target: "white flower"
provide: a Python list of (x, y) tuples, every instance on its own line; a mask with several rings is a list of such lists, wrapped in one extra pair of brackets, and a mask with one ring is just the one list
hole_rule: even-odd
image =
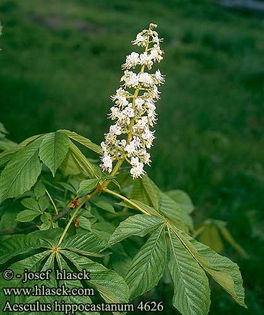
[(151, 55), (150, 56), (147, 52), (143, 52), (145, 53), (140, 54), (140, 64), (143, 65), (147, 66), (148, 69), (152, 69), (151, 68), (153, 64), (152, 58)]
[[(150, 70), (155, 62), (161, 62), (163, 53), (159, 45), (161, 41), (158, 37), (158, 34), (153, 29), (157, 25), (151, 24), (149, 30), (144, 30), (138, 34), (133, 44), (140, 46), (145, 48), (143, 53), (139, 54), (137, 52), (133, 52), (126, 57), (126, 61), (122, 66), (124, 73), (120, 81), (124, 83), (111, 98), (115, 105), (111, 107), (111, 112), (108, 116), (116, 122), (109, 128), (109, 132), (105, 134), (105, 140), (101, 144), (103, 155), (101, 158), (102, 164), (100, 165), (103, 170), (112, 173), (112, 163), (122, 158), (130, 163), (131, 167), (130, 172), (134, 179), (141, 176), (145, 173), (144, 166), (146, 164), (151, 165), (150, 155), (147, 151), (152, 145), (154, 138), (154, 131), (150, 129), (157, 122), (156, 113), (156, 107), (155, 103), (159, 98), (159, 92), (157, 86), (164, 82), (164, 77), (159, 70), (151, 74), (145, 71)], [(128, 69), (134, 68), (140, 64), (141, 69), (136, 73)]]
[(139, 163), (139, 158), (137, 157), (132, 157), (130, 162), (132, 166), (137, 166)]
[(134, 73), (131, 71), (126, 70), (124, 73), (124, 76), (122, 76), (121, 81), (124, 81), (126, 86), (129, 87), (136, 87), (138, 84), (138, 78), (136, 73)]
[(146, 85), (152, 86), (154, 84), (153, 79), (151, 75), (147, 73), (139, 73), (138, 76), (138, 80), (141, 84), (142, 83)]
[(144, 166), (143, 163), (138, 163), (137, 166), (132, 167), (130, 171), (131, 174), (134, 179), (139, 177), (143, 175), (145, 173), (143, 169)]
[(141, 141), (139, 137), (135, 136), (134, 136), (132, 141), (130, 142), (133, 143), (134, 147), (136, 148), (140, 147), (141, 143)]
[(164, 75), (161, 74), (160, 70), (157, 70), (155, 73), (155, 77), (158, 83), (159, 84), (165, 83), (164, 82), (165, 80)]
[(127, 107), (123, 110), (123, 114), (126, 115), (131, 118), (134, 117), (134, 111), (131, 107)]
[(142, 35), (142, 32), (138, 34), (137, 33), (136, 40), (132, 41), (132, 44), (140, 46), (145, 46), (147, 43), (147, 37), (148, 39), (147, 35)]
[(107, 154), (105, 154), (102, 159), (103, 164), (102, 165), (103, 168), (110, 173), (112, 169), (112, 161), (111, 157)]
[(163, 53), (160, 49), (158, 44), (155, 44), (153, 48), (151, 50), (150, 55), (152, 59), (158, 62), (159, 62), (163, 59), (162, 55)]
[(125, 64), (122, 65), (122, 69), (129, 69), (133, 67), (134, 67), (140, 63), (139, 54), (135, 52), (132, 52), (131, 54), (126, 57), (126, 61)]
[(111, 126), (110, 127), (110, 133), (117, 135), (120, 135), (121, 133), (121, 127), (116, 124)]
[(131, 142), (130, 144), (126, 145), (125, 150), (127, 152), (130, 154), (134, 152), (135, 150), (135, 148), (134, 143)]

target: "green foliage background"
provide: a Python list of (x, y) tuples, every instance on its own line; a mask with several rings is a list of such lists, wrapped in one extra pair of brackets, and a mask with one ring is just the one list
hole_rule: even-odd
[[(109, 124), (105, 119), (111, 104), (109, 97), (118, 86), (121, 73), (120, 65), (124, 62), (125, 55), (132, 50), (130, 43), (136, 33), (152, 22), (159, 24), (159, 33), (164, 39), (163, 48), (166, 53), (160, 69), (167, 76), (166, 83), (162, 88), (162, 98), (158, 104), (159, 120), (157, 128), (155, 145), (152, 150), (152, 166), (147, 173), (164, 189), (180, 188), (189, 193), (197, 207), (194, 213), (198, 222), (208, 217), (228, 221), (228, 228), (250, 256), (246, 261), (227, 246), (225, 254), (240, 265), (246, 288), (248, 310), (243, 309), (232, 302), (225, 292), (215, 285), (212, 295), (211, 314), (222, 314), (228, 312), (235, 314), (263, 314), (263, 273), (263, 203), (264, 173), (263, 162), (264, 154), (263, 145), (264, 117), (263, 113), (264, 79), (264, 45), (263, 36), (264, 26), (261, 16), (228, 11), (209, 1), (201, 0), (145, 0), (109, 1), (105, 0), (23, 1), (2, 0), (0, 4), (0, 16), (3, 26), (0, 60), (0, 119), (10, 133), (9, 138), (17, 142), (34, 134), (65, 128), (74, 130), (88, 137), (95, 142), (101, 142)], [(172, 289), (168, 287), (159, 289), (157, 298), (171, 301)]]

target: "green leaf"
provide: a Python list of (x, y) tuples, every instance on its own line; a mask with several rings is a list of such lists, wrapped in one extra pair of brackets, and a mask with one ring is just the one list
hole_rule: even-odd
[[(15, 274), (23, 275), (25, 269), (27, 269), (33, 272), (39, 271), (41, 263), (46, 257), (50, 255), (50, 251), (48, 250), (28, 257), (22, 260), (18, 261), (14, 263), (10, 266), (8, 267), (12, 270), (14, 270)], [(23, 276), (19, 278), (15, 277), (11, 280), (7, 282), (1, 277), (0, 280), (0, 287), (28, 287), (29, 283), (23, 282)], [(22, 294), (23, 295), (17, 296), (12, 295), (7, 299), (12, 303), (25, 303), (28, 299), (28, 297), (27, 297)]]
[(4, 263), (10, 259), (18, 255), (23, 254), (34, 249), (42, 247), (45, 248), (49, 247), (49, 244), (47, 242), (42, 240), (38, 235), (33, 234), (35, 233), (31, 233), (27, 235), (12, 236), (8, 239), (1, 243), (0, 252), (0, 264)]
[(110, 238), (109, 243), (110, 246), (116, 243), (121, 241), (126, 238), (134, 235), (143, 237), (144, 236), (160, 226), (160, 225), (164, 223), (164, 221), (160, 218), (148, 215), (142, 214), (136, 214), (138, 215), (131, 216), (125, 220), (121, 222), (114, 232)]
[(95, 165), (88, 160), (74, 143), (70, 141), (70, 151), (72, 154), (71, 156), (75, 162), (82, 171), (82, 173), (91, 178), (100, 178), (102, 174), (101, 170), (100, 169), (97, 165)]
[(182, 226), (184, 221), (184, 217), (183, 212), (177, 203), (166, 194), (165, 193), (161, 193), (161, 199), (159, 211), (174, 223), (178, 226)]
[(78, 196), (82, 197), (83, 196), (89, 193), (93, 190), (94, 190), (97, 185), (99, 181), (98, 179), (90, 179), (86, 180), (83, 180), (80, 184), (79, 188), (77, 192)]
[(80, 135), (75, 132), (67, 130), (58, 130), (63, 133), (64, 133), (69, 137), (79, 143), (83, 145), (89, 149), (99, 154), (101, 154), (101, 147), (95, 144), (87, 138), (84, 137)]
[(195, 240), (190, 236), (174, 227), (173, 226), (173, 230), (177, 236), (192, 255), (205, 271), (211, 275), (215, 281), (219, 283), (233, 298), (236, 302), (242, 306), (246, 307), (244, 300), (244, 291), (242, 278), (238, 266), (233, 262), (231, 260), (216, 253), (211, 249)]
[(221, 239), (218, 231), (215, 225), (211, 224), (206, 224), (199, 237), (199, 241), (204, 244), (208, 246), (218, 253), (222, 252), (223, 250), (223, 243)]
[(219, 227), (222, 234), (225, 239), (233, 248), (237, 250), (238, 253), (245, 258), (248, 258), (248, 254), (245, 251), (234, 239), (228, 230), (223, 226), (221, 226)]
[[(84, 303), (82, 304), (88, 303), (92, 303), (91, 297), (87, 296), (80, 296), (68, 295), (70, 296), (65, 296), (61, 297), (64, 302), (65, 300), (65, 303), (77, 304)], [(77, 287), (82, 288), (83, 286), (81, 282), (77, 280), (73, 281), (67, 280), (63, 279), (65, 280), (59, 280), (59, 286), (63, 284), (66, 287), (71, 289)], [(68, 265), (64, 258), (60, 253), (56, 253), (56, 256), (58, 264), (60, 270), (66, 270), (70, 272), (72, 272), (71, 268)], [(95, 314), (99, 315), (99, 313), (95, 312), (87, 312), (83, 311), (82, 314), (88, 314), (92, 315)]]
[(164, 225), (154, 231), (146, 242), (133, 259), (129, 270), (127, 275), (125, 279), (130, 289), (130, 298), (133, 299), (138, 296), (148, 291), (157, 285), (163, 273), (167, 259), (167, 248), (165, 236)]
[(46, 210), (49, 206), (50, 204), (46, 196), (42, 196), (38, 201), (39, 205), (39, 209), (40, 208), (42, 212)]
[(14, 147), (13, 147), (10, 149), (4, 151), (0, 153), (0, 159), (1, 159), (6, 156), (11, 154), (11, 155), (15, 153), (35, 140), (41, 136), (42, 135), (35, 135), (26, 139), (22, 142)]
[(159, 208), (160, 198), (160, 192), (158, 188), (150, 178), (146, 175), (145, 175), (140, 178), (133, 181), (133, 187), (131, 192), (129, 196), (132, 199), (134, 199), (142, 202), (148, 205), (157, 209)]
[(50, 169), (53, 175), (54, 177), (56, 172), (56, 171), (61, 164), (65, 158), (69, 148), (70, 142), (67, 136), (63, 133), (58, 132), (54, 132), (45, 135), (40, 147), (39, 154), (40, 159), (41, 159), (46, 166)]
[(40, 181), (38, 181), (36, 185), (34, 187), (34, 194), (37, 199), (38, 199), (43, 196), (45, 195), (45, 185)]
[(103, 200), (97, 199), (98, 200), (93, 199), (91, 202), (97, 207), (104, 210), (109, 212), (111, 213), (115, 213), (114, 207), (108, 202)]
[(91, 230), (91, 221), (89, 219), (84, 216), (80, 216), (79, 219), (79, 224), (80, 228), (82, 228), (86, 230)]
[(173, 306), (177, 309), (184, 315), (197, 314), (203, 315), (209, 313), (210, 299), (210, 290), (207, 276), (203, 270), (178, 238), (173, 231), (169, 230), (169, 236), (171, 251), (171, 257), (168, 265), (174, 285), (174, 289)]
[(128, 200), (130, 201), (123, 201), (118, 204), (132, 209), (134, 209), (138, 210), (146, 214), (152, 215), (155, 216), (160, 216), (160, 214), (153, 208), (152, 207), (145, 204), (137, 200), (131, 199)]
[(33, 220), (38, 216), (41, 215), (41, 212), (37, 210), (32, 210), (29, 209), (19, 212), (16, 218), (17, 221), (22, 222), (29, 222)]
[(40, 141), (37, 139), (24, 148), (17, 152), (8, 163), (2, 172), (0, 178), (0, 202), (10, 197), (17, 197), (21, 195), (25, 192), (29, 190), (35, 183), (41, 171), (41, 162), (39, 161), (38, 154), (39, 145)]
[(26, 198), (22, 200), (21, 203), (25, 208), (33, 210), (39, 210), (38, 202), (35, 199), (31, 198)]
[(81, 252), (86, 252), (97, 253), (101, 251), (105, 248), (106, 248), (106, 242), (102, 239), (98, 237), (95, 233), (86, 231), (85, 233), (81, 233), (67, 239), (62, 242), (61, 247), (63, 249), (68, 249), (72, 250), (75, 249), (75, 251)]
[(66, 156), (66, 157), (60, 167), (60, 169), (65, 176), (71, 176), (78, 175), (82, 174), (82, 169), (76, 159), (74, 153), (70, 150), (69, 150)]
[(244, 294), (243, 281), (239, 269), (238, 265), (226, 257), (220, 255), (216, 253), (211, 249), (205, 245), (200, 243), (193, 239), (189, 239), (194, 246), (200, 256), (205, 261), (201, 261), (202, 266), (213, 278), (217, 282), (230, 294), (237, 303), (246, 308), (244, 301)]
[(181, 209), (189, 214), (194, 210), (194, 206), (189, 196), (184, 191), (180, 190), (172, 190), (167, 192), (167, 194), (176, 202), (177, 202)]
[(108, 269), (102, 265), (98, 263), (94, 262), (86, 257), (80, 256), (75, 253), (67, 251), (61, 251), (61, 253), (71, 261), (75, 265), (78, 270), (86, 269), (90, 271), (90, 277), (89, 284), (95, 287), (98, 291), (104, 300), (108, 303), (128, 303), (128, 288), (126, 283), (123, 278), (113, 271)]

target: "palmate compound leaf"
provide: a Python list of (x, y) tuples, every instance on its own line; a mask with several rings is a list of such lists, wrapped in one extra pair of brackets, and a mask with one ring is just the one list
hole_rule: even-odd
[(157, 228), (165, 222), (160, 218), (154, 216), (142, 214), (136, 214), (138, 215), (131, 216), (126, 219), (127, 220), (122, 221), (111, 236), (109, 240), (109, 245), (111, 246), (118, 242), (119, 242), (128, 237), (133, 236), (140, 236), (142, 237), (151, 232), (155, 229)]
[(61, 164), (65, 158), (68, 151), (69, 150), (70, 142), (69, 138), (63, 133), (56, 131), (58, 132), (53, 132), (45, 135), (43, 140), (40, 146), (39, 155), (40, 158), (43, 162), (51, 171), (54, 177), (56, 172), (56, 171)]
[(172, 226), (170, 226), (170, 231), (172, 231), (192, 256), (206, 272), (212, 276), (214, 280), (222, 286), (232, 297), (237, 303), (246, 308), (244, 301), (244, 291), (242, 278), (240, 273), (239, 268), (236, 264), (229, 259), (218, 254), (208, 247), (200, 243), (187, 234)]
[(165, 223), (154, 231), (149, 238), (133, 259), (127, 275), (125, 279), (129, 287), (130, 291), (130, 298), (133, 299), (138, 296), (150, 290), (157, 285), (159, 281), (162, 276), (166, 263), (167, 259), (167, 247), (165, 235)]
[(43, 138), (39, 138), (28, 145), (13, 155), (11, 159), (5, 167), (1, 174), (0, 179), (0, 203), (7, 198), (14, 197), (21, 195), (25, 192), (29, 190), (35, 183), (37, 179), (40, 174), (42, 166), (38, 156), (39, 145)]
[(196, 315), (204, 315), (208, 313), (210, 304), (210, 292), (208, 279), (205, 273), (198, 263), (198, 262), (194, 260), (192, 256), (175, 234), (174, 232), (169, 229), (170, 258), (169, 265), (169, 269), (174, 285), (174, 292), (173, 303), (174, 307), (180, 311), (183, 315), (187, 315), (191, 314)]

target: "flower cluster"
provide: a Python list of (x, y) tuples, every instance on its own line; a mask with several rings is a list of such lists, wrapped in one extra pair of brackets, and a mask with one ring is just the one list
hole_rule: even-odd
[[(121, 79), (122, 85), (111, 98), (114, 103), (109, 116), (115, 123), (111, 125), (109, 131), (105, 136), (105, 140), (101, 144), (103, 155), (101, 159), (102, 163), (101, 166), (104, 171), (114, 174), (113, 165), (113, 161), (121, 161), (121, 164), (125, 159), (131, 166), (130, 172), (134, 179), (144, 174), (144, 164), (150, 165), (150, 155), (147, 151), (152, 145), (154, 138), (154, 133), (151, 129), (156, 122), (156, 108), (155, 103), (159, 98), (159, 92), (157, 86), (164, 82), (164, 77), (159, 70), (151, 74), (145, 71), (145, 69), (150, 70), (155, 62), (160, 62), (163, 58), (162, 56), (163, 52), (160, 48), (161, 39), (158, 38), (158, 33), (152, 29), (157, 26), (151, 23), (149, 29), (141, 31), (132, 43), (136, 45), (144, 48), (144, 52), (140, 54), (134, 51), (126, 57), (126, 61), (122, 66), (124, 73)], [(134, 72), (136, 68), (138, 68), (138, 72)]]

